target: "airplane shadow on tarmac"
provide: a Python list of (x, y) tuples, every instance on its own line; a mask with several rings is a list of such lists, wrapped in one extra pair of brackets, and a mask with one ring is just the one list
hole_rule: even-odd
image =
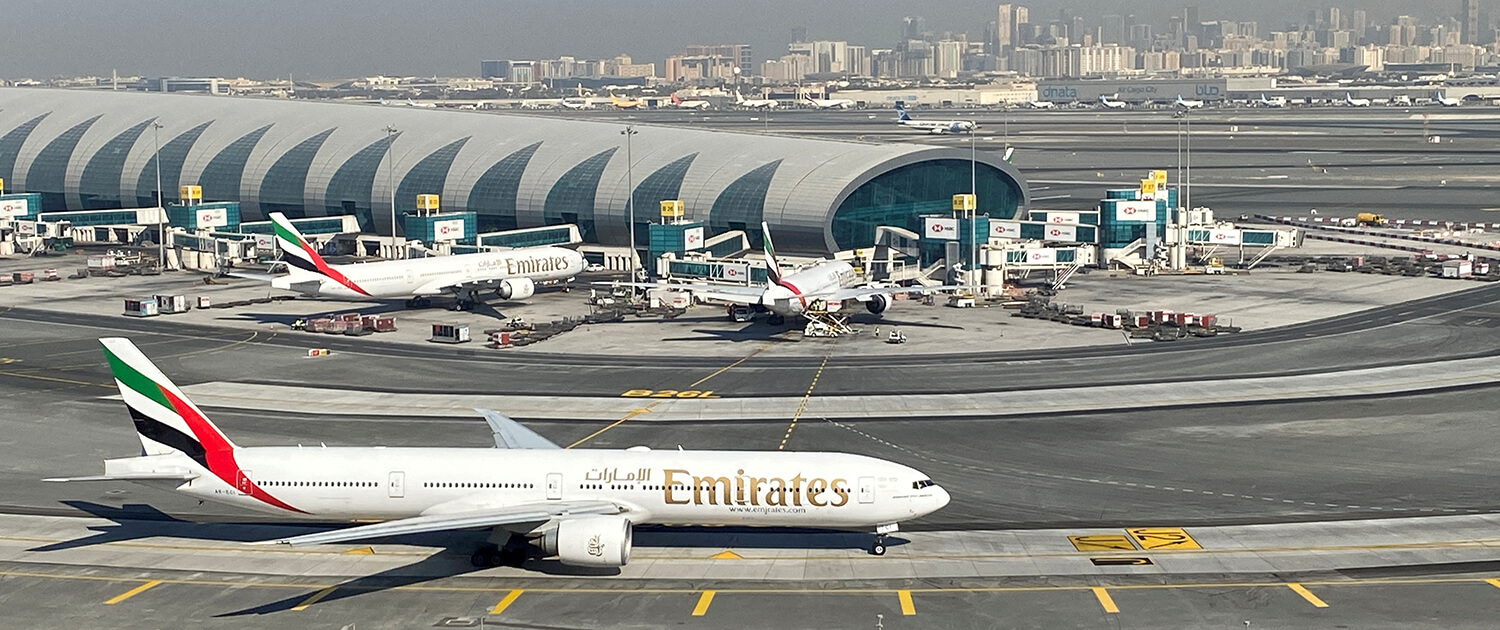
[[(113, 524), (88, 527), (93, 535), (28, 549), (37, 552), (67, 550), (103, 544), (162, 537), (240, 543), (269, 540), (328, 528), (317, 524), (200, 523), (182, 520), (143, 504), (128, 504), (118, 507), (83, 501), (66, 501), (62, 503), (99, 518), (110, 520)], [(364, 541), (368, 543), (408, 544), (439, 549), (418, 562), (343, 581), (332, 588), (318, 587), (269, 603), (217, 615), (221, 618), (269, 614), (291, 610), (327, 590), (319, 603), (470, 574), (482, 570), (472, 566), (468, 555), (488, 538), (488, 531), (470, 530), (412, 535)], [(844, 531), (729, 527), (665, 527), (647, 526), (638, 528), (633, 540), (637, 549), (656, 547), (717, 549), (863, 549), (871, 541), (870, 534)], [(618, 568), (571, 567), (554, 560), (530, 559), (521, 567), (527, 571), (549, 575), (581, 577), (619, 575)], [(906, 539), (893, 536), (886, 539), (888, 548), (910, 543)]]

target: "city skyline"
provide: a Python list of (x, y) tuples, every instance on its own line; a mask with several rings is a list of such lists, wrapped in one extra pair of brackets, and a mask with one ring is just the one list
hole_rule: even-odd
[[(809, 40), (845, 41), (871, 48), (889, 47), (900, 41), (903, 17), (922, 17), (928, 31), (983, 38), (1000, 3), (959, 0), (937, 0), (918, 5), (890, 0), (859, 2), (730, 4), (651, 0), (612, 3), (560, 2), (542, 6), (525, 3), (442, 0), (419, 5), (391, 0), (371, 0), (354, 8), (336, 3), (293, 3), (282, 0), (215, 6), (212, 12), (188, 0), (149, 0), (127, 6), (95, 0), (21, 1), (9, 10), (0, 45), (0, 77), (19, 78), (121, 74), (319, 79), (380, 75), (405, 76), (474, 76), (479, 59), (611, 58), (624, 53), (643, 63), (658, 64), (692, 44), (747, 43), (755, 50), (755, 64), (785, 55), (794, 29), (805, 31)], [(1197, 2), (1202, 20), (1259, 21), (1263, 33), (1304, 21), (1310, 9), (1306, 4), (1276, 1), (1255, 3)], [(1414, 8), (1399, 2), (1381, 1), (1318, 5), (1350, 12), (1363, 8), (1371, 23), (1385, 23), (1401, 12), (1423, 21), (1460, 14), (1458, 0)], [(1141, 22), (1163, 25), (1184, 7), (1145, 2), (1107, 1), (1088, 5), (1089, 13), (1074, 13), (1088, 24), (1098, 24), (1103, 16), (1136, 14)], [(1027, 2), (1033, 24), (1053, 21), (1070, 2)]]

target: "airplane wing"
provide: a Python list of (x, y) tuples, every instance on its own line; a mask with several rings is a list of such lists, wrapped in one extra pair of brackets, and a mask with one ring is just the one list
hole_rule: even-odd
[(143, 473), (70, 477), (48, 478), (43, 479), (44, 482), (84, 482), (107, 481), (188, 481), (198, 478), (199, 474), (188, 472), (162, 472), (158, 473)]
[(542, 503), (531, 503), (453, 513), (421, 516), (304, 535), (249, 543), (253, 545), (285, 544), (294, 546), (343, 542), (383, 537), (452, 530), (492, 527), (524, 523), (542, 523), (553, 519), (584, 515), (612, 515), (625, 511), (620, 505), (606, 501), (554, 501)]
[(759, 287), (732, 285), (681, 284), (659, 283), (613, 282), (594, 282), (598, 286), (621, 286), (654, 289), (662, 289), (688, 291), (698, 298), (741, 304), (759, 304), (764, 294), (764, 289)]
[(877, 287), (871, 286), (839, 289), (834, 291), (807, 295), (804, 297), (827, 300), (831, 302), (849, 300), (868, 301), (876, 295), (891, 295), (899, 293), (921, 293), (967, 289), (971, 289), (975, 287), (960, 285), (942, 285), (929, 287), (925, 286), (903, 287)]
[(275, 278), (280, 276), (271, 274), (237, 271), (232, 271), (227, 274), (231, 277), (253, 280), (263, 282), (270, 282)]
[(475, 409), (486, 421), (492, 430), (496, 448), (509, 449), (559, 449), (559, 446), (497, 411), (482, 409)]

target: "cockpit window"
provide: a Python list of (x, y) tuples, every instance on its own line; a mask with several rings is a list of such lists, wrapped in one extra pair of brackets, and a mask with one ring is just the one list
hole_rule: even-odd
[(913, 489), (921, 489), (937, 485), (935, 482), (929, 479), (926, 479), (913, 482)]

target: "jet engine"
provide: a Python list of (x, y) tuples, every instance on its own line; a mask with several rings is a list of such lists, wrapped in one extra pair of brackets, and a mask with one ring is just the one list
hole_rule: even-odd
[(534, 295), (535, 291), (535, 284), (530, 278), (510, 278), (502, 281), (496, 290), (496, 294), (499, 298), (507, 300), (524, 300)]
[(563, 519), (556, 528), (543, 535), (537, 543), (547, 556), (557, 556), (561, 563), (570, 566), (597, 567), (620, 567), (628, 563), (632, 544), (632, 525), (628, 519), (620, 516), (581, 516)]
[(865, 302), (865, 306), (870, 313), (875, 314), (883, 313), (890, 306), (890, 299), (887, 295), (881, 294), (876, 294), (871, 296), (869, 300)]

